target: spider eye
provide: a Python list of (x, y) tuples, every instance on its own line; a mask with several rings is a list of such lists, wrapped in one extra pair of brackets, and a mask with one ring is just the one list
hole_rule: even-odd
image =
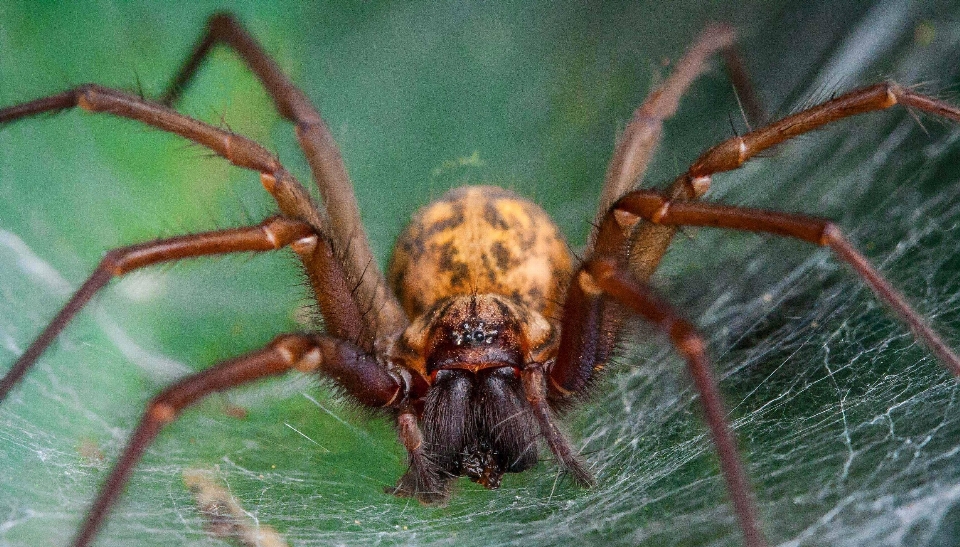
[(490, 344), (494, 341), (499, 333), (497, 329), (487, 328), (483, 321), (472, 322), (468, 322), (461, 323), (460, 327), (452, 330), (451, 335), (456, 345), (462, 345), (465, 343), (471, 345), (476, 345), (484, 343)]

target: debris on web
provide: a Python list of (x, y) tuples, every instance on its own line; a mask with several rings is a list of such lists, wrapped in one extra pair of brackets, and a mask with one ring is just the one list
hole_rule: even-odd
[(288, 545), (272, 527), (260, 524), (250, 513), (243, 509), (236, 498), (217, 480), (214, 471), (198, 469), (185, 469), (182, 474), (184, 483), (193, 495), (199, 512), (206, 522), (206, 528), (209, 533), (219, 538), (233, 542), (241, 547), (287, 547)]

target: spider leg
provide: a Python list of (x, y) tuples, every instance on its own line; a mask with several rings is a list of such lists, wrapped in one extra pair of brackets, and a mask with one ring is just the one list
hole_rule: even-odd
[(324, 201), (325, 210), (330, 219), (331, 233), (337, 249), (350, 250), (347, 260), (346, 270), (357, 283), (357, 299), (361, 307), (377, 301), (378, 312), (365, 315), (368, 331), (379, 337), (397, 332), (407, 325), (407, 320), (396, 298), (388, 288), (383, 275), (373, 257), (367, 236), (361, 222), (359, 210), (350, 180), (338, 147), (329, 129), (316, 108), (302, 91), (296, 87), (258, 43), (232, 14), (214, 14), (209, 20), (205, 33), (160, 100), (165, 106), (176, 102), (193, 78), (212, 48), (220, 42), (235, 51), (266, 88), (280, 114), (295, 124), (297, 136)]
[[(316, 234), (326, 234), (325, 224), (306, 190), (282, 165), (274, 156), (256, 142), (239, 135), (190, 118), (163, 106), (123, 92), (92, 84), (86, 84), (65, 92), (0, 109), (0, 125), (43, 113), (77, 107), (93, 112), (102, 112), (129, 119), (175, 134), (206, 147), (238, 166), (260, 172), (263, 185), (274, 198), (284, 216), (308, 223)], [(366, 317), (353, 294), (353, 289), (338, 263), (340, 257), (330, 249), (330, 242), (323, 238), (322, 243), (311, 247), (311, 251), (299, 254), (318, 300), (329, 330), (335, 335), (361, 343), (369, 352), (374, 343), (363, 327)], [(331, 275), (340, 279), (331, 285)], [(328, 312), (339, 309), (344, 315)]]
[(628, 258), (623, 252), (630, 240), (632, 229), (639, 220), (638, 214), (620, 209), (623, 198), (610, 210), (599, 226), (596, 249), (593, 256), (587, 258), (573, 277), (568, 289), (561, 322), (561, 336), (556, 360), (546, 373), (550, 400), (561, 406), (588, 387), (596, 372), (605, 366), (612, 351), (622, 318), (619, 305), (625, 306), (644, 318), (669, 337), (680, 354), (685, 358), (703, 405), (705, 417), (716, 447), (727, 488), (747, 547), (763, 547), (766, 543), (759, 524), (752, 490), (732, 432), (729, 425), (717, 382), (705, 353), (706, 344), (691, 324), (680, 317), (673, 307), (655, 295), (643, 280), (638, 280), (631, 270)]
[(90, 112), (101, 112), (137, 121), (177, 135), (208, 148), (237, 166), (259, 172), (265, 187), (277, 202), (282, 213), (286, 216), (308, 222), (319, 233), (323, 233), (324, 223), (311, 201), (306, 189), (289, 173), (271, 153), (254, 141), (239, 135), (190, 118), (163, 106), (124, 92), (93, 84), (84, 84), (68, 91), (0, 109), (0, 124), (8, 123), (47, 112), (54, 112), (77, 107)]
[[(698, 199), (708, 191), (713, 174), (735, 169), (768, 148), (831, 123), (856, 115), (885, 109), (898, 104), (914, 108), (955, 121), (960, 122), (960, 108), (937, 99), (913, 91), (890, 81), (857, 89), (825, 102), (739, 136), (731, 138), (709, 149), (698, 158), (685, 173), (678, 177), (665, 192), (665, 196), (676, 201)], [(632, 271), (638, 279), (645, 280), (656, 270), (676, 230), (675, 225), (644, 223), (634, 229), (630, 251)]]
[(916, 92), (892, 82), (884, 82), (855, 90), (740, 136), (729, 139), (713, 147), (699, 157), (685, 173), (675, 182), (670, 194), (685, 186), (693, 186), (697, 197), (707, 190), (710, 176), (715, 173), (736, 169), (759, 153), (775, 145), (833, 122), (856, 115), (886, 109), (897, 104), (914, 108), (955, 121), (960, 123), (960, 109), (948, 103)]
[(884, 82), (855, 90), (752, 131), (744, 135), (731, 138), (711, 148), (701, 155), (684, 174), (677, 178), (667, 193), (672, 199), (697, 199), (709, 189), (710, 179), (713, 174), (738, 168), (753, 157), (772, 146), (851, 116), (886, 109), (898, 104), (914, 108), (955, 121), (960, 123), (960, 108), (935, 98), (915, 92), (892, 82)]
[(714, 438), (725, 478), (747, 545), (763, 545), (751, 493), (712, 373), (703, 354), (704, 343), (694, 329), (632, 275), (622, 252), (640, 220), (656, 226), (703, 226), (777, 234), (828, 247), (866, 283), (879, 299), (892, 308), (955, 376), (960, 376), (960, 359), (884, 277), (845, 239), (837, 226), (828, 220), (801, 215), (691, 201), (674, 200), (670, 194), (642, 190), (632, 192), (617, 201), (600, 225), (596, 253), (581, 266), (569, 288), (561, 326), (561, 339), (557, 359), (548, 375), (551, 396), (558, 401), (581, 392), (588, 386), (595, 372), (606, 364), (613, 342), (610, 332), (616, 332), (617, 318), (611, 321), (602, 317), (607, 295), (645, 317), (670, 336), (673, 343), (686, 359), (703, 402), (706, 418)]
[(273, 217), (256, 226), (214, 231), (170, 238), (114, 249), (108, 252), (94, 271), (32, 343), (0, 381), (0, 403), (71, 320), (89, 301), (94, 295), (112, 279), (146, 266), (188, 258), (228, 253), (276, 250), (315, 235), (312, 227), (306, 223), (281, 217)]
[(424, 437), (419, 425), (416, 409), (404, 404), (397, 416), (397, 426), (400, 440), (407, 452), (409, 463), (408, 469), (401, 477), (395, 486), (384, 488), (385, 493), (391, 494), (402, 497), (413, 497), (422, 502), (430, 504), (444, 501), (450, 496), (449, 485), (451, 477), (444, 475), (424, 445)]
[(318, 372), (335, 380), (364, 405), (372, 407), (389, 406), (401, 397), (405, 385), (402, 379), (386, 370), (376, 360), (354, 345), (327, 335), (287, 334), (278, 337), (264, 349), (227, 361), (183, 379), (164, 390), (149, 403), (140, 422), (100, 491), (80, 531), (73, 542), (74, 547), (83, 547), (90, 543), (126, 484), (139, 460), (164, 426), (174, 421), (184, 409), (212, 393), (229, 389), (261, 379), (295, 370), (306, 372)]
[[(686, 358), (704, 403), (706, 417), (714, 437), (728, 487), (747, 545), (763, 545), (749, 486), (711, 374), (705, 366), (700, 337), (665, 304), (654, 297), (643, 283), (654, 273), (678, 226), (693, 225), (775, 233), (830, 247), (839, 258), (851, 266), (876, 295), (897, 313), (951, 371), (960, 376), (960, 360), (893, 287), (845, 240), (837, 227), (824, 219), (694, 202), (708, 190), (712, 174), (735, 169), (761, 151), (789, 139), (847, 117), (886, 108), (899, 103), (960, 122), (960, 108), (887, 82), (859, 89), (740, 136), (732, 138), (708, 150), (664, 192), (633, 191), (616, 202), (597, 223), (594, 248), (569, 285), (561, 325), (561, 339), (556, 361), (548, 372), (549, 396), (556, 405), (583, 391), (608, 360), (622, 319), (616, 308), (617, 303), (628, 306), (670, 334), (675, 345)], [(612, 296), (617, 302), (609, 302), (604, 296)]]
[(837, 257), (851, 267), (876, 296), (893, 310), (929, 348), (947, 368), (960, 378), (960, 359), (941, 338), (910, 305), (907, 301), (843, 236), (840, 229), (829, 220), (802, 215), (700, 202), (671, 201), (667, 196), (652, 191), (636, 191), (625, 196), (614, 205), (613, 212), (629, 223), (629, 216), (634, 215), (656, 224), (675, 226), (703, 226), (768, 233), (799, 239), (822, 246), (829, 247)]
[(534, 416), (537, 421), (544, 439), (562, 467), (570, 472), (578, 484), (587, 487), (593, 486), (596, 481), (566, 437), (559, 429), (553, 419), (550, 407), (548, 403), (548, 394), (543, 367), (539, 363), (530, 364), (521, 372), (524, 391), (533, 411)]
[[(594, 225), (598, 226), (610, 207), (620, 196), (633, 189), (642, 176), (659, 143), (664, 121), (675, 115), (680, 99), (695, 79), (708, 69), (707, 61), (715, 54), (720, 53), (750, 125), (763, 123), (766, 116), (753, 88), (735, 44), (736, 40), (734, 29), (728, 25), (716, 24), (705, 28), (682, 58), (676, 63), (670, 76), (647, 96), (645, 100), (635, 111), (619, 140), (608, 166)], [(597, 234), (595, 228), (591, 233), (586, 255), (590, 253)]]
[(610, 296), (639, 314), (668, 336), (678, 351), (686, 360), (704, 409), (704, 413), (718, 453), (721, 468), (734, 509), (747, 547), (761, 547), (767, 544), (759, 525), (753, 493), (732, 431), (726, 418), (726, 410), (722, 400), (717, 382), (705, 352), (706, 345), (701, 336), (691, 324), (680, 317), (670, 305), (658, 297), (645, 285), (634, 280), (628, 270), (611, 257), (599, 257), (588, 262), (582, 270), (581, 285)]

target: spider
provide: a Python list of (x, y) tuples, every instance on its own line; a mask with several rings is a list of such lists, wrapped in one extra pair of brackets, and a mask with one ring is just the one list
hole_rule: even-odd
[[(635, 191), (617, 201), (640, 175), (644, 161), (633, 164), (616, 159), (656, 139), (642, 134), (650, 117), (669, 117), (675, 101), (711, 54), (731, 46), (730, 32), (716, 27), (703, 35), (661, 90), (660, 99), (646, 103), (613, 158), (595, 233), (583, 264), (574, 266), (555, 228), (532, 203), (507, 192), (486, 187), (455, 191), (422, 213), (399, 243), (389, 277), (403, 312), (371, 270), (347, 183), (329, 140), (320, 150), (318, 181), (325, 192), (325, 215), (316, 211), (305, 193), (272, 157), (241, 138), (193, 121), (194, 137), (239, 164), (261, 171), (264, 184), (277, 199), (284, 216), (269, 220), (261, 227), (187, 236), (134, 247), (154, 256), (129, 267), (189, 256), (290, 246), (303, 260), (325, 319), (326, 333), (283, 336), (263, 351), (227, 362), (178, 383), (155, 399), (76, 542), (81, 545), (92, 536), (124, 479), (157, 429), (202, 394), (191, 390), (221, 390), (265, 374), (296, 368), (330, 375), (363, 404), (391, 407), (403, 442), (410, 454), (410, 467), (394, 491), (432, 503), (446, 498), (452, 476), (464, 476), (494, 488), (504, 472), (519, 472), (533, 464), (536, 437), (543, 436), (557, 461), (581, 483), (590, 483), (589, 473), (553, 422), (552, 412), (586, 389), (609, 356), (621, 319), (621, 305), (647, 316), (672, 337), (689, 361), (703, 397), (747, 544), (762, 545), (743, 474), (695, 331), (644, 286), (677, 225), (708, 225), (784, 233), (816, 242), (827, 241), (905, 316), (947, 365), (957, 360), (828, 225), (810, 218), (707, 205), (693, 200), (706, 190), (708, 175), (731, 166), (710, 164), (731, 157), (717, 151), (677, 180), (668, 199), (655, 192)], [(164, 109), (147, 116), (134, 112), (151, 104), (113, 90), (91, 87), (2, 110), (0, 121), (71, 106), (100, 108), (159, 126), (185, 120)], [(840, 117), (837, 105), (848, 100), (879, 108), (892, 98), (957, 119), (957, 109), (892, 84), (852, 92), (822, 106), (822, 124)], [(308, 150), (327, 137), (306, 103), (283, 106), (284, 102), (303, 100), (285, 80), (269, 66), (260, 75), (279, 99), (281, 112), (289, 115), (299, 107), (302, 132), (321, 131), (318, 138), (302, 137)], [(267, 59), (229, 16), (211, 20), (212, 32), (249, 59)], [(68, 306), (4, 379), (4, 394), (80, 306)], [(511, 227), (481, 249), (476, 261), (458, 262), (453, 258), (475, 248), (462, 242), (478, 236), (461, 226), (483, 220), (491, 229)], [(81, 304), (115, 273), (101, 267), (72, 301)], [(785, 121), (743, 136), (743, 140), (767, 134), (772, 142), (791, 137)], [(516, 429), (499, 431), (503, 410), (522, 421)], [(510, 219), (539, 226), (535, 231), (515, 230)], [(419, 285), (422, 277), (441, 279), (440, 288)], [(623, 249), (631, 241), (640, 242), (625, 261)], [(541, 265), (516, 264), (519, 254)], [(549, 280), (535, 279), (547, 263)], [(422, 246), (439, 248), (435, 256), (417, 249)], [(521, 241), (527, 235), (535, 240), (532, 246)], [(495, 281), (483, 281), (492, 270)], [(197, 68), (189, 63), (183, 75)], [(130, 254), (119, 250), (111, 258)]]

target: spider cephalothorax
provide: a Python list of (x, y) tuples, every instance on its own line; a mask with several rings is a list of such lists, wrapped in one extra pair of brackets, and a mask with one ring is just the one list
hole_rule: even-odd
[[(335, 382), (360, 405), (380, 409), (394, 419), (410, 465), (392, 492), (433, 503), (447, 499), (453, 479), (464, 476), (493, 489), (505, 473), (522, 471), (536, 464), (538, 442), (546, 444), (559, 466), (581, 484), (591, 484), (592, 476), (555, 422), (555, 409), (579, 402), (613, 352), (626, 310), (637, 313), (669, 338), (686, 362), (699, 394), (737, 519), (749, 547), (765, 545), (751, 490), (700, 334), (647, 285), (679, 226), (702, 226), (776, 234), (828, 247), (874, 291), (955, 374), (960, 375), (960, 359), (830, 222), (821, 218), (697, 201), (709, 190), (712, 175), (733, 169), (773, 146), (849, 116), (901, 105), (960, 122), (960, 109), (891, 82), (854, 90), (766, 125), (735, 50), (733, 29), (720, 25), (707, 28), (670, 74), (637, 110), (616, 147), (603, 184), (593, 230), (576, 267), (560, 231), (541, 208), (511, 192), (490, 186), (455, 189), (421, 211), (398, 241), (387, 277), (375, 264), (344, 163), (329, 129), (314, 106), (232, 16), (222, 13), (211, 18), (205, 35), (159, 102), (93, 84), (0, 109), (0, 124), (74, 107), (129, 118), (200, 144), (237, 166), (257, 172), (280, 212), (257, 225), (180, 236), (114, 249), (0, 380), (0, 401), (9, 393), (81, 308), (112, 278), (152, 264), (217, 254), (292, 249), (302, 263), (323, 318), (324, 331), (283, 334), (263, 348), (189, 375), (160, 392), (149, 404), (76, 537), (75, 547), (90, 543), (150, 443), (180, 412), (209, 394), (294, 370), (317, 373)], [(272, 153), (248, 138), (180, 114), (171, 108), (216, 43), (232, 47), (265, 85), (278, 111), (292, 123), (323, 199), (319, 204)], [(668, 187), (657, 191), (635, 189), (659, 140), (663, 121), (672, 116), (683, 93), (715, 53), (722, 52), (754, 129), (707, 150)]]
[(410, 402), (423, 431), (423, 458), (411, 457), (411, 469), (401, 481), (396, 493), (417, 496), (427, 502), (444, 498), (450, 478), (464, 475), (489, 488), (497, 488), (504, 472), (520, 472), (536, 464), (539, 431), (520, 377), (527, 364), (547, 364), (556, 353), (557, 326), (540, 313), (560, 299), (561, 283), (569, 274), (571, 261), (565, 242), (549, 217), (535, 204), (501, 188), (485, 186), (455, 189), (419, 213), (398, 241), (390, 271), (395, 290), (410, 313), (419, 313), (400, 338), (395, 362), (416, 376)]

